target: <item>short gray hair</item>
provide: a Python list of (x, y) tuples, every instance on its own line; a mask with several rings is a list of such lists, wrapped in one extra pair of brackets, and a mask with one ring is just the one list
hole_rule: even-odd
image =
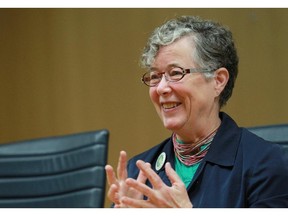
[(195, 48), (194, 53), (192, 53), (195, 62), (198, 66), (206, 69), (215, 70), (221, 67), (225, 67), (229, 73), (229, 80), (221, 94), (219, 102), (221, 108), (229, 99), (231, 97), (238, 71), (238, 57), (231, 31), (226, 27), (213, 21), (208, 20), (204, 20), (199, 17), (191, 16), (181, 16), (181, 17), (174, 19), (168, 21), (153, 31), (143, 51), (141, 58), (141, 65), (145, 68), (150, 68), (154, 61), (160, 47), (169, 45), (179, 39), (187, 36), (190, 37), (194, 44)]

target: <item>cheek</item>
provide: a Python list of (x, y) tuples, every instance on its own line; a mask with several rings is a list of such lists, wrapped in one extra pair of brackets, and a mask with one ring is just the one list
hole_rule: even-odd
[(151, 100), (153, 104), (155, 109), (156, 109), (157, 113), (160, 114), (160, 110), (161, 110), (159, 103), (159, 96), (156, 91), (156, 89), (150, 88), (149, 92), (150, 100)]
[(154, 88), (150, 88), (149, 91), (149, 95), (152, 102), (155, 103), (157, 100), (157, 93), (155, 89)]

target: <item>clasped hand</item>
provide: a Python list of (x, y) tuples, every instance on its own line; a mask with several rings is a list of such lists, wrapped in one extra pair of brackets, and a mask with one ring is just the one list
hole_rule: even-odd
[[(117, 175), (116, 175), (112, 166), (108, 165), (105, 166), (109, 188), (107, 196), (114, 203), (116, 208), (130, 207), (135, 208), (167, 208), (171, 207), (178, 208), (191, 208), (192, 204), (190, 201), (184, 184), (168, 162), (165, 165), (165, 171), (171, 183), (171, 186), (167, 186), (155, 172), (151, 169), (151, 165), (140, 160), (137, 161), (136, 164), (140, 171), (137, 179), (128, 178), (127, 173), (127, 155), (125, 151), (121, 151), (120, 154), (117, 169)], [(145, 183), (148, 178), (153, 188), (148, 187)], [(142, 199), (146, 195), (147, 200)]]

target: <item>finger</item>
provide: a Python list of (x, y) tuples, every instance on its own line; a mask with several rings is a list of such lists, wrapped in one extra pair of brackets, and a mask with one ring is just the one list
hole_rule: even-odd
[(109, 185), (114, 184), (118, 181), (117, 180), (115, 174), (115, 173), (112, 166), (110, 165), (106, 165), (105, 168), (107, 179)]
[[(137, 181), (143, 183), (145, 183), (147, 179), (146, 175), (144, 174), (142, 170), (141, 169), (138, 175), (137, 180)], [(147, 166), (152, 166), (148, 163), (145, 163), (149, 165)]]
[(127, 185), (128, 186), (133, 188), (138, 191), (142, 194), (149, 198), (149, 199), (154, 200), (156, 199), (156, 195), (154, 194), (154, 190), (146, 185), (146, 184), (140, 182), (134, 179), (130, 178), (128, 178), (125, 182)]
[(124, 197), (122, 198), (121, 199), (121, 203), (131, 208), (150, 208), (155, 207), (150, 203), (148, 202), (150, 201), (144, 200), (133, 199), (128, 197)]
[(107, 197), (108, 197), (110, 201), (116, 204), (120, 204), (118, 192), (118, 187), (114, 184), (112, 184), (109, 189), (107, 193)]
[(175, 171), (171, 166), (171, 165), (168, 161), (165, 165), (165, 171), (172, 185), (176, 183), (179, 184), (184, 184), (181, 179)]
[(156, 189), (160, 189), (164, 184), (160, 177), (150, 168), (152, 167), (147, 165), (147, 164), (140, 160), (139, 159), (136, 163), (137, 166), (149, 180), (154, 188)]
[(125, 151), (121, 151), (119, 157), (117, 169), (117, 175), (120, 180), (125, 180), (127, 177), (127, 155)]

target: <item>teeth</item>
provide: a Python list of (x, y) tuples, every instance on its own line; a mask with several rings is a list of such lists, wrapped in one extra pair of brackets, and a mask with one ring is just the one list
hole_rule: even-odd
[(180, 104), (178, 103), (166, 103), (162, 105), (164, 109), (165, 108), (166, 109), (170, 109), (178, 106)]

